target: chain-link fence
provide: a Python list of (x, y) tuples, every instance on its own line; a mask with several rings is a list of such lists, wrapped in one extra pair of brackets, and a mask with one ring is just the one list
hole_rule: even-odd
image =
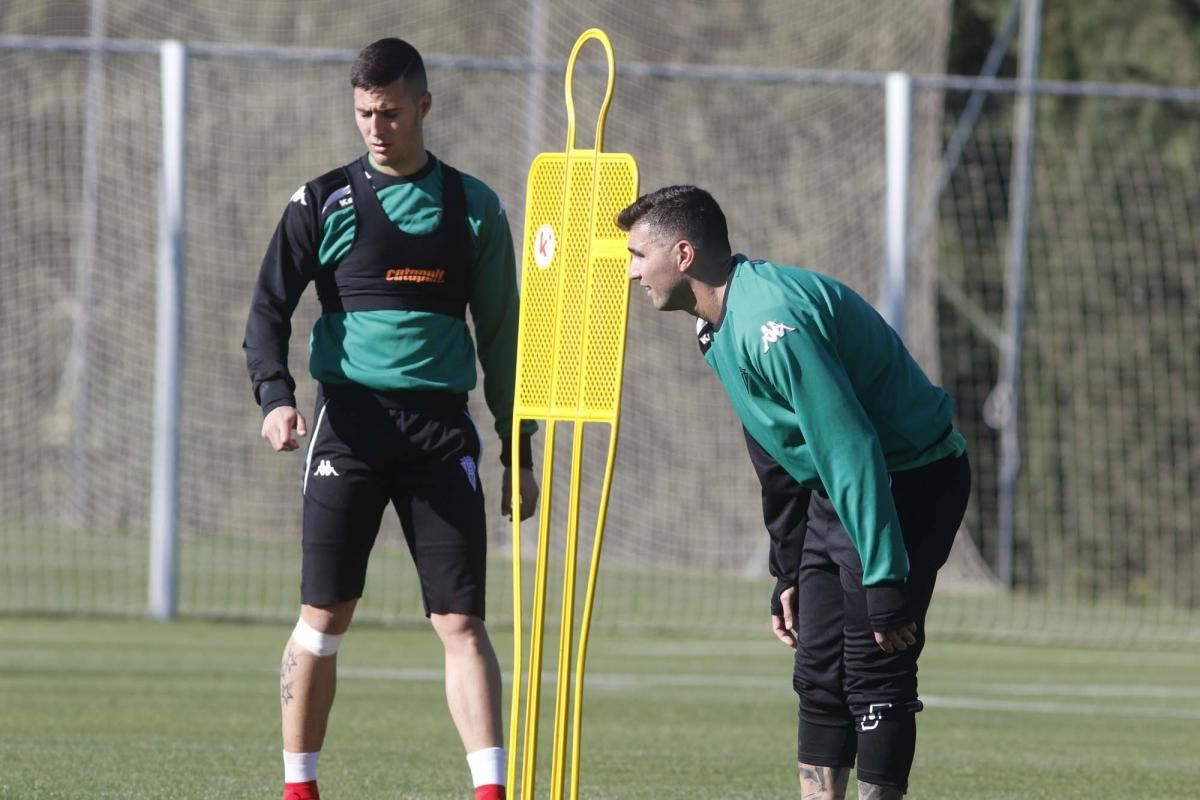
[[(1143, 98), (1084, 97), (1071, 87), (1042, 86), (1037, 119), (1018, 427), (1024, 466), (1017, 485), (1011, 592), (996, 590), (998, 435), (987, 402), (1014, 337), (1004, 328), (1014, 83), (939, 79), (948, 27), (947, 3), (826, 5), (766, 2), (715, 5), (712, 14), (688, 14), (666, 2), (633, 12), (623, 3), (518, 3), (408, 4), (400, 21), (388, 5), (369, 1), (297, 10), (279, 3), (151, 11), (152, 4), (108, 0), (90, 39), (86, 9), (59, 17), (42, 4), (18, 3), (1, 15), (0, 172), (12, 204), (0, 223), (0, 257), (9, 290), (0, 295), (0, 414), (11, 436), (0, 478), (0, 609), (125, 614), (146, 612), (160, 120), (158, 39), (188, 41), (186, 316), (181, 465), (181, 612), (189, 615), (291, 616), (297, 601), (300, 460), (274, 454), (261, 442), (240, 348), (251, 289), (269, 234), (296, 186), (358, 154), (346, 74), (355, 49), (382, 34), (408, 37), (426, 56), (435, 104), (426, 131), (430, 150), (497, 189), (520, 241), (526, 170), (535, 152), (563, 149), (562, 67), (577, 34), (594, 24), (606, 29), (615, 44), (619, 77), (604, 142), (639, 159), (644, 190), (686, 181), (708, 187), (726, 209), (736, 250), (825, 271), (878, 299), (885, 183), (883, 69), (917, 74), (910, 197), (914, 225), (905, 339), (926, 368), (955, 395), (977, 475), (972, 504), (934, 621), (945, 630), (1071, 637), (1094, 619), (1121, 622), (1120, 639), (1197, 640), (1200, 551), (1190, 535), (1200, 463), (1193, 389), (1200, 378), (1195, 220), (1200, 192), (1194, 161), (1197, 97), (1145, 90)], [(690, 320), (634, 301), (631, 310), (622, 428), (595, 624), (760, 625), (768, 584), (756, 485), (737, 423), (696, 351)], [(420, 602), (398, 526), (391, 520), (376, 548), (361, 616), (389, 621), (419, 617)], [(580, 142), (589, 142), (604, 83), (598, 54), (585, 49), (575, 88)], [(494, 513), (491, 618), (506, 618), (509, 527)], [(312, 403), (304, 334), (318, 309), (310, 291), (296, 317), (291, 361), (304, 406)], [(942, 173), (942, 160), (972, 88), (988, 98), (952, 171)], [(588, 441), (583, 519), (592, 519), (602, 453)], [(494, 443), (484, 462), (485, 489), (496, 506), (499, 473)], [(491, 420), (479, 399), (472, 410), (486, 432)]]

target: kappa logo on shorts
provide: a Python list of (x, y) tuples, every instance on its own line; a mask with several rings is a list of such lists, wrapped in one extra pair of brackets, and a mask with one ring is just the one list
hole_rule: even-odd
[(470, 456), (465, 456), (460, 459), (460, 463), (473, 490), (477, 490), (477, 471), (474, 459)]
[(326, 477), (331, 476), (341, 476), (333, 467), (329, 459), (322, 459), (313, 473), (314, 476)]
[(869, 706), (868, 713), (860, 718), (858, 728), (859, 731), (868, 731), (876, 729), (884, 716), (884, 711), (893, 707), (892, 703), (874, 703)]

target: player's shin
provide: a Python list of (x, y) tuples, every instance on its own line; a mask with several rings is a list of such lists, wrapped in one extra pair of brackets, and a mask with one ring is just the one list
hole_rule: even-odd
[(806, 764), (801, 762), (799, 766), (799, 774), (802, 800), (844, 800), (848, 784), (850, 772), (849, 767), (831, 767)]
[(895, 714), (869, 714), (860, 718), (858, 726), (858, 761), (857, 774), (860, 784), (879, 788), (876, 793), (864, 795), (873, 798), (900, 798), (907, 790), (909, 776), (915, 753), (916, 729), (914, 713), (901, 711)]
[(841, 800), (845, 797), (851, 768), (855, 760), (857, 742), (852, 721), (846, 716), (801, 708), (799, 718), (797, 752), (802, 800)]
[(336, 654), (343, 636), (326, 634), (316, 630), (301, 619), (297, 624), (285, 648), (279, 671), (284, 770), (284, 798), (299, 800), (317, 800), (316, 774), (318, 761), (333, 700), (336, 681)]

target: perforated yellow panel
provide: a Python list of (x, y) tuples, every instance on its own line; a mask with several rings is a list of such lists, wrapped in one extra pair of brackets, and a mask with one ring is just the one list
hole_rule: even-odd
[(617, 213), (636, 198), (638, 186), (637, 164), (630, 155), (573, 149), (566, 153), (547, 153), (537, 156), (529, 174), (524, 247), (517, 383), (514, 416), (545, 419), (611, 421), (618, 414), (629, 294), (627, 236), (614, 224)]
[[(573, 422), (558, 668), (555, 697), (550, 800), (562, 800), (565, 787), (568, 689), (572, 689), (570, 799), (577, 799), (582, 718), (583, 673), (609, 492), (611, 488), (617, 438), (629, 293), (627, 237), (615, 224), (616, 214), (638, 196), (637, 164), (629, 154), (603, 153), (604, 120), (614, 87), (615, 63), (609, 38), (599, 29), (589, 29), (578, 39), (568, 62), (565, 86), (568, 112), (567, 151), (539, 155), (532, 164), (528, 179), (513, 435), (516, 439), (523, 419), (545, 420), (541, 506), (534, 582), (523, 742), (520, 738), (522, 680), (513, 681), (507, 780), (515, 798), (534, 800), (550, 538), (550, 501), (554, 479), (555, 426), (560, 420)], [(584, 428), (586, 423), (608, 423), (608, 449), (579, 636), (574, 681), (568, 675), (573, 627), (579, 529), (579, 502)], [(595, 146), (589, 150), (574, 148), (575, 115), (570, 82), (581, 45), (594, 38), (604, 46), (609, 66), (608, 85), (597, 123)], [(521, 534), (519, 514), (513, 514), (514, 665), (524, 664)], [(511, 487), (514, 513), (519, 509), (519, 479), (515, 472)], [(520, 780), (517, 771), (518, 752), (521, 763)]]

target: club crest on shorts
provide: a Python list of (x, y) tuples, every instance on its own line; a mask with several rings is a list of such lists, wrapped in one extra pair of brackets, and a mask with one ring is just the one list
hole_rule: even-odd
[(473, 490), (477, 490), (477, 473), (475, 461), (471, 456), (465, 456), (460, 459), (460, 463)]

